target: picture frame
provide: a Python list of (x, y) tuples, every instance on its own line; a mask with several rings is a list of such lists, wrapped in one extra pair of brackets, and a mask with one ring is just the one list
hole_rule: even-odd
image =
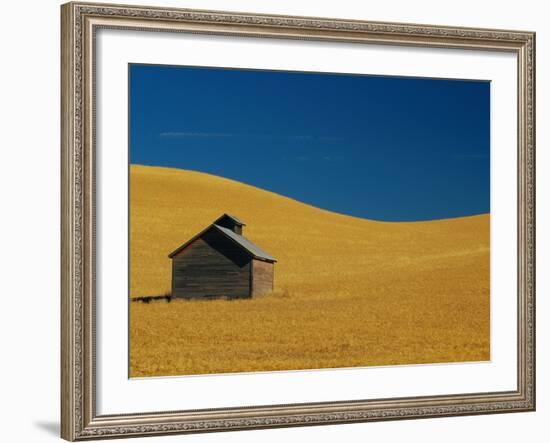
[[(62, 216), (61, 373), (61, 437), (70, 441), (117, 437), (129, 437), (375, 421), (530, 411), (535, 411), (535, 34), (531, 32), (302, 17), (274, 16), (257, 14), (71, 2), (61, 6), (62, 38), (61, 80), (62, 84), (61, 111), (62, 168), (61, 185)], [(97, 170), (96, 90), (98, 86), (96, 72), (97, 32), (102, 29), (130, 32), (173, 33), (211, 36), (322, 42), (445, 50), (459, 49), (513, 54), (517, 59), (517, 165), (517, 288), (517, 358), (516, 389), (398, 397), (272, 404), (137, 412), (130, 410), (109, 414), (98, 414), (97, 351), (97, 277), (97, 210), (96, 188), (103, 172)]]

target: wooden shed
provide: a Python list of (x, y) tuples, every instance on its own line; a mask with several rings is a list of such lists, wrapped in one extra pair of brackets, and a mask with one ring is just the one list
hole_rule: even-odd
[(245, 224), (236, 217), (228, 214), (224, 214), (209, 226), (179, 247), (168, 256), (172, 261), (172, 298), (249, 298), (270, 292), (274, 287), (274, 265), (277, 260), (242, 235)]

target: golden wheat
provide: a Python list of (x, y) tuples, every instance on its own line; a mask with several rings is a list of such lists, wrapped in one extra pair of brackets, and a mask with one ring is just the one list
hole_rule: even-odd
[(248, 185), (198, 172), (140, 166), (131, 166), (130, 270), (130, 296), (135, 297), (167, 294), (170, 290), (170, 252), (225, 212), (236, 214), (247, 223), (244, 234), (277, 258), (274, 293), (258, 299), (233, 301), (186, 301), (130, 303), (130, 376), (172, 375), (443, 362), (489, 360), (489, 215), (426, 222), (394, 223), (372, 221), (329, 212)]

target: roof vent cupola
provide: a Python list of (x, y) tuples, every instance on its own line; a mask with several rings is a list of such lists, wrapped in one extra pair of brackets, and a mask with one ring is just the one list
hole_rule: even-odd
[(217, 225), (221, 226), (230, 230), (234, 232), (239, 235), (242, 235), (243, 227), (245, 224), (240, 220), (236, 217), (229, 214), (224, 214), (213, 223)]

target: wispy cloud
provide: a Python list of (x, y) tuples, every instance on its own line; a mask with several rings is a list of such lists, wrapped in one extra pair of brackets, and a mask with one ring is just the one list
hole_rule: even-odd
[(164, 132), (160, 134), (160, 138), (220, 138), (233, 137), (237, 134), (227, 133), (202, 132)]
[(305, 155), (301, 154), (299, 155), (289, 155), (291, 156), (285, 155), (280, 157), (281, 160), (286, 161), (291, 161), (289, 162), (296, 161), (301, 162), (310, 161), (319, 162), (317, 161), (328, 162), (339, 161), (345, 158), (341, 156), (321, 155), (317, 154), (309, 155)]
[(289, 135), (285, 137), (293, 140), (312, 140), (317, 138), (311, 135)]
[(453, 159), (460, 160), (482, 160), (487, 159), (489, 158), (489, 154), (456, 154), (452, 156)]
[(160, 138), (173, 139), (196, 138), (244, 138), (267, 139), (275, 139), (295, 141), (317, 141), (324, 142), (339, 141), (344, 139), (344, 137), (336, 136), (320, 136), (308, 134), (291, 134), (287, 135), (260, 133), (236, 133), (214, 132), (199, 132), (177, 131), (167, 131), (159, 134)]

